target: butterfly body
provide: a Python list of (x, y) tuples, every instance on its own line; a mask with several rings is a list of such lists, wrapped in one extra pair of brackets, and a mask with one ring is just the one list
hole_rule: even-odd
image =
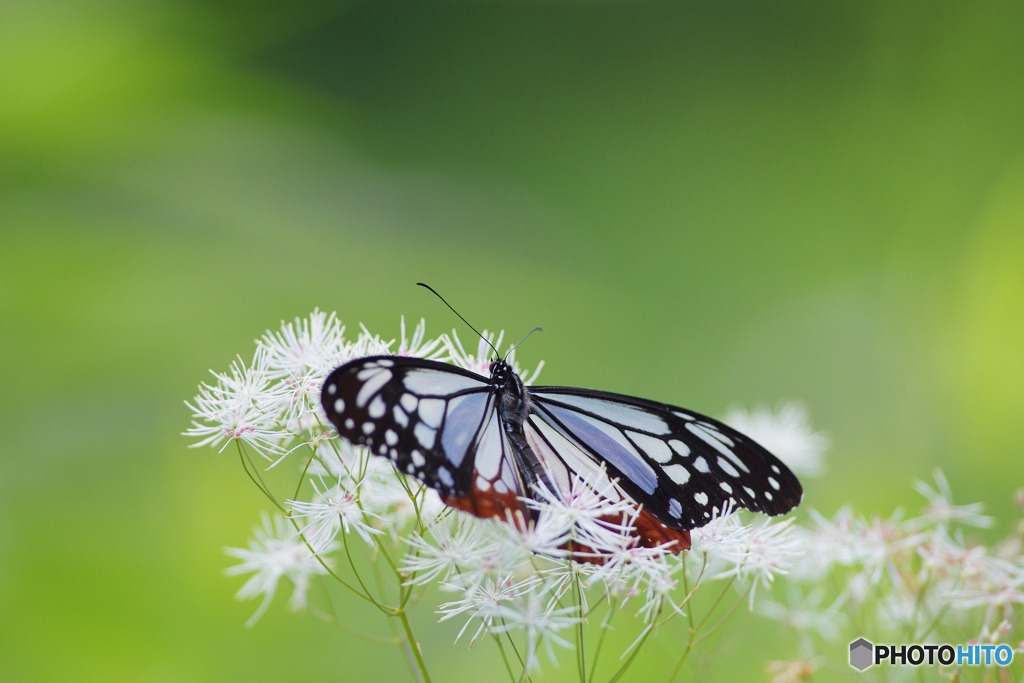
[(436, 489), (447, 504), (483, 517), (536, 516), (534, 507), (523, 503), (539, 490), (567, 495), (576, 476), (641, 508), (633, 523), (641, 545), (675, 542), (677, 551), (689, 547), (688, 530), (705, 524), (729, 503), (770, 514), (781, 514), (793, 508), (803, 495), (798, 480), (782, 463), (755, 442), (716, 420), (670, 405), (606, 392), (566, 387), (527, 387), (504, 359), (491, 362), (490, 378), (447, 364), (412, 357), (376, 356), (354, 360), (334, 370), (324, 382), (321, 403), (341, 436), (393, 461), (397, 469)]

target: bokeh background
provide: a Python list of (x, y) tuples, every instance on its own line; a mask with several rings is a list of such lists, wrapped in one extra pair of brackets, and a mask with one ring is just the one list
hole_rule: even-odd
[[(257, 604), (234, 602), (241, 579), (223, 577), (224, 545), (244, 545), (265, 503), (230, 454), (187, 449), (188, 400), (211, 368), (223, 370), (265, 330), (319, 307), (386, 336), (396, 336), (401, 313), (439, 335), (458, 321), (415, 281), (430, 282), (479, 328), (504, 328), (516, 339), (536, 324), (545, 328), (517, 352), (527, 367), (545, 359), (544, 383), (588, 386), (656, 398), (719, 415), (730, 405), (800, 399), (833, 444), (826, 476), (808, 482), (806, 504), (829, 514), (846, 502), (865, 514), (918, 505), (909, 483), (942, 466), (960, 502), (984, 501), (1005, 534), (1024, 471), (1024, 5), (1019, 2), (448, 2), (432, 0), (266, 3), (217, 0), (82, 3), (6, 0), (0, 4), (0, 393), (0, 679), (101, 681), (360, 680), (407, 674), (398, 651), (366, 645), (278, 602), (254, 629), (242, 627)], [(796, 653), (790, 636), (741, 613), (682, 680), (763, 680), (763, 661)], [(437, 680), (490, 680), (499, 675), (491, 646), (450, 646), (459, 624), (437, 626), (427, 604), (415, 620)], [(633, 674), (660, 681), (675, 643), (663, 638), (649, 646)], [(542, 679), (571, 679), (571, 664)]]

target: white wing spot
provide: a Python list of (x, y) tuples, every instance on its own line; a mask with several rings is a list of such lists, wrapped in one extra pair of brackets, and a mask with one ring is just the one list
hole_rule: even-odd
[(771, 492), (765, 490), (764, 494), (765, 498), (769, 501), (773, 501), (773, 496)]
[(418, 468), (422, 468), (425, 464), (426, 460), (422, 452), (418, 450), (413, 450), (411, 453), (411, 461), (414, 466)]
[(339, 398), (334, 401), (334, 408), (335, 412), (340, 414), (344, 412), (345, 407), (345, 403), (343, 399)]
[(746, 493), (747, 493), (749, 497), (753, 498), (757, 498), (755, 492), (752, 488), (745, 486), (743, 488)]
[(750, 472), (748, 467), (732, 450), (729, 446), (734, 445), (732, 440), (719, 432), (714, 428), (704, 423), (698, 424), (687, 424), (686, 426), (689, 430), (714, 448), (721, 454), (730, 460), (738, 469), (748, 473)]
[(668, 443), (671, 448), (681, 457), (689, 457), (691, 452), (689, 446), (683, 441), (676, 439), (671, 439)]
[(695, 420), (695, 417), (689, 414), (683, 412), (677, 411), (672, 411), (674, 415), (675, 415), (687, 421), (691, 421)]
[(346, 429), (350, 430), (354, 429), (355, 424), (354, 419), (350, 418), (347, 418), (344, 423)]
[(391, 359), (380, 359), (377, 362), (378, 367), (387, 368), (393, 367), (394, 363)]
[(733, 493), (731, 486), (726, 482), (720, 482), (720, 488), (722, 488), (726, 493), (731, 494)]
[(328, 394), (332, 396), (336, 393), (337, 389), (337, 388), (336, 384), (332, 383), (328, 385), (327, 390)]
[(415, 426), (413, 431), (415, 436), (423, 448), (428, 450), (433, 448), (435, 442), (436, 434), (435, 430), (431, 428), (423, 422), (419, 422)]
[(738, 470), (727, 460), (723, 457), (719, 456), (717, 459), (717, 464), (724, 472), (733, 477), (739, 477), (740, 475)]
[(454, 480), (452, 475), (450, 471), (445, 467), (438, 467), (437, 474), (438, 478), (444, 486), (450, 487), (454, 484)]
[(772, 464), (771, 467), (772, 471), (777, 474), (780, 474), (780, 470), (778, 466), (776, 464)]
[(675, 464), (661, 468), (664, 472), (672, 481), (681, 486), (685, 485), (689, 480), (691, 475), (688, 469), (684, 466), (680, 464)]
[(698, 472), (705, 473), (709, 473), (710, 469), (707, 463), (703, 457), (697, 457), (694, 462), (694, 467)]
[(633, 441), (640, 450), (657, 462), (661, 464), (667, 464), (672, 458), (672, 453), (668, 445), (662, 440), (642, 433), (627, 431), (626, 436)]
[(436, 429), (440, 427), (446, 405), (444, 400), (435, 398), (425, 398), (419, 401), (419, 419), (431, 428)]
[(706, 506), (708, 502), (708, 495), (701, 491), (699, 491), (694, 494), (694, 500), (701, 506)]
[(677, 499), (673, 498), (669, 500), (669, 514), (673, 517), (680, 518), (681, 514), (681, 505)]
[(356, 397), (356, 405), (361, 408), (365, 406), (372, 396), (376, 394), (392, 377), (392, 373), (388, 370), (372, 368), (363, 370), (357, 373), (357, 378), (363, 380), (366, 374), (365, 382), (359, 391)]
[(374, 432), (375, 427), (375, 423), (367, 421), (362, 426), (362, 431), (368, 435)]
[(500, 431), (498, 418), (496, 413), (489, 420), (477, 444), (475, 464), (478, 474), (489, 480), (497, 480), (501, 472), (502, 458), (504, 447), (503, 438)]
[(402, 410), (399, 406), (394, 406), (393, 411), (394, 422), (404, 428), (408, 428), (408, 416)]
[(768, 477), (768, 481), (772, 488), (776, 490), (776, 491), (780, 490), (780, 485), (778, 481), (773, 477)]
[(406, 389), (420, 395), (432, 395), (451, 394), (472, 389), (481, 389), (484, 385), (481, 379), (465, 377), (454, 372), (446, 372), (430, 370), (422, 370), (414, 369), (404, 376), (403, 383)]
[(416, 396), (405, 392), (401, 397), (399, 402), (402, 407), (407, 413), (411, 414), (416, 411), (419, 402)]
[(484, 477), (477, 477), (476, 482), (476, 488), (480, 491), (484, 492), (488, 491), (491, 487), (491, 482)]
[(368, 409), (368, 413), (372, 418), (377, 419), (382, 418), (386, 411), (386, 404), (380, 395), (377, 395), (370, 403)]
[(387, 429), (385, 433), (385, 439), (388, 445), (393, 446), (397, 443), (398, 439), (397, 433), (391, 429)]
[(713, 432), (699, 424), (695, 423), (687, 423), (686, 428), (695, 435), (709, 445), (721, 453), (728, 456), (733, 455), (727, 446), (717, 437), (726, 438), (717, 432)]
[(721, 433), (716, 426), (706, 422), (700, 422), (699, 426), (706, 430), (709, 435), (725, 444), (725, 445), (732, 446), (736, 444), (727, 436)]

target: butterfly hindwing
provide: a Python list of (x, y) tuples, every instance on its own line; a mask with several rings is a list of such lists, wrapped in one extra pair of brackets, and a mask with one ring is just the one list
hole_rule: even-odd
[(603, 462), (625, 492), (662, 522), (676, 529), (690, 529), (704, 525), (731, 500), (737, 506), (774, 515), (789, 511), (799, 502), (802, 492), (798, 481), (782, 463), (757, 443), (716, 420), (681, 408), (613, 393), (563, 387), (531, 387), (530, 392), (535, 413), (566, 440), (598, 462)]

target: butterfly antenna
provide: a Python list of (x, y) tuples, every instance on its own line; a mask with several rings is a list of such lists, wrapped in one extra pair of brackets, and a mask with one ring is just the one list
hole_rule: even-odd
[(506, 360), (510, 354), (532, 334), (537, 331), (542, 331), (542, 327), (538, 326), (532, 329), (518, 342), (510, 348), (505, 357)]
[(494, 352), (496, 358), (500, 357), (497, 350), (489, 340), (477, 330), (442, 297), (436, 290), (422, 282), (415, 283), (425, 288), (432, 292), (436, 296), (463, 322), (482, 339), (488, 344)]

